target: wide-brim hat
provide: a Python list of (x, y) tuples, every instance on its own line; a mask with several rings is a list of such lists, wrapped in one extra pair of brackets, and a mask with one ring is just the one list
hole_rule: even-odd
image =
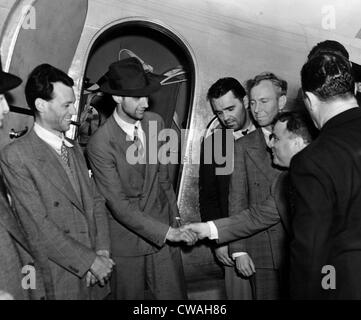
[(15, 88), (21, 84), (22, 82), (22, 80), (18, 77), (10, 73), (5, 72), (0, 70), (0, 94), (3, 94), (8, 91)]
[(100, 91), (113, 95), (119, 96), (138, 97), (145, 97), (160, 89), (161, 85), (158, 77), (144, 70), (142, 65), (138, 59), (134, 57), (133, 57), (115, 62), (111, 64), (106, 75), (106, 79), (100, 86)]

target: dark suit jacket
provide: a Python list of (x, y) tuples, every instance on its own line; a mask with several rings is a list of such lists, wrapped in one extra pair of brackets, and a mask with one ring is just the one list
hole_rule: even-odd
[[(167, 166), (159, 163), (157, 155), (157, 151), (161, 144), (157, 138), (159, 131), (164, 128), (163, 121), (159, 115), (151, 112), (146, 112), (141, 124), (147, 138), (146, 152), (150, 151), (155, 155), (154, 164), (133, 164), (129, 163), (126, 156), (128, 148), (132, 145), (133, 141), (126, 141), (126, 133), (121, 129), (112, 115), (107, 121), (92, 137), (87, 148), (90, 164), (100, 191), (106, 199), (111, 213), (110, 224), (113, 254), (117, 256), (141, 256), (157, 252), (164, 245), (166, 235), (170, 225), (176, 226), (175, 218), (178, 214), (175, 194), (169, 181)], [(157, 127), (153, 127), (149, 130), (150, 125)]]
[[(281, 172), (272, 166), (272, 161), (270, 152), (268, 152), (261, 128), (257, 130), (240, 139), (235, 142), (234, 150), (235, 154), (234, 163), (234, 171), (231, 177), (229, 196), (229, 216), (239, 215), (243, 210), (249, 208), (250, 206), (263, 203), (271, 194), (271, 187), (274, 181)], [(251, 257), (255, 264), (255, 268), (264, 268), (277, 269), (284, 263), (285, 243), (285, 232), (280, 220), (276, 224), (265, 230), (247, 238), (230, 243), (231, 253), (238, 252), (247, 252)], [(278, 211), (274, 205), (272, 210)]]
[[(292, 159), (290, 168), (291, 182), (294, 188), (294, 213), (292, 226), (295, 237), (291, 243), (291, 293), (293, 298), (300, 299), (334, 298), (339, 299), (361, 299), (361, 150), (361, 108), (354, 108), (338, 115), (329, 120), (322, 129), (318, 138), (301, 152)], [(327, 274), (322, 274), (322, 268), (327, 265), (334, 266), (336, 273), (336, 290), (324, 290), (321, 285), (322, 279)]]
[(14, 203), (15, 209), (31, 245), (41, 252), (46, 252), (55, 290), (56, 299), (89, 299), (93, 291), (86, 288), (85, 275), (94, 261), (96, 255), (95, 250), (110, 250), (109, 230), (104, 199), (97, 193), (94, 183), (90, 178), (80, 147), (76, 144), (70, 150), (74, 156), (74, 163), (80, 187), (81, 199), (77, 196), (63, 167), (55, 152), (31, 130), (27, 135), (6, 146), (3, 150), (0, 157), (0, 163)]
[[(215, 152), (221, 153), (225, 154), (226, 150), (226, 130), (222, 129), (218, 129), (221, 134), (216, 138), (214, 133), (210, 135), (202, 141), (201, 148), (201, 153), (199, 171), (199, 199), (200, 213), (202, 221), (207, 221), (221, 218), (228, 217), (228, 198), (229, 190), (230, 174), (223, 174), (216, 175), (216, 168), (221, 168), (225, 165), (215, 163)], [(214, 152), (208, 153), (205, 147)], [(205, 155), (212, 158), (205, 160)], [(220, 137), (222, 138), (221, 143), (217, 142)], [(233, 150), (227, 150), (229, 152), (234, 151)]]

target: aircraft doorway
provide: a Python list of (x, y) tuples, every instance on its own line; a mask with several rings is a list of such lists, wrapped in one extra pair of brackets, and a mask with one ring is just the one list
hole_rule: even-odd
[[(161, 90), (150, 96), (149, 111), (158, 112), (163, 118), (167, 128), (172, 128), (177, 132), (179, 143), (172, 152), (180, 151), (182, 147), (181, 142), (181, 130), (189, 128), (192, 109), (195, 71), (191, 55), (182, 41), (170, 31), (165, 28), (150, 22), (142, 21), (131, 21), (121, 23), (113, 26), (99, 35), (94, 42), (89, 52), (84, 75), (79, 112), (82, 125), (78, 132), (80, 143), (85, 147), (89, 138), (95, 131), (113, 111), (115, 106), (111, 98), (97, 94), (92, 85), (97, 82), (105, 73), (111, 63), (134, 55), (142, 60), (146, 71), (152, 72), (157, 75), (162, 82)], [(170, 168), (170, 176), (175, 190), (178, 191), (182, 169), (182, 164), (172, 164)], [(178, 155), (178, 163), (181, 162), (181, 151)]]

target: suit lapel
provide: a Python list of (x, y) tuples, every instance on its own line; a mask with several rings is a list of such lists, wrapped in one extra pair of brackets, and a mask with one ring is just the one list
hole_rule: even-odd
[(253, 161), (257, 167), (267, 178), (271, 183), (275, 179), (279, 172), (272, 167), (272, 161), (270, 153), (267, 149), (267, 147), (262, 130), (258, 129), (255, 135), (252, 135), (252, 141), (250, 141), (247, 150), (248, 155)]
[[(120, 127), (116, 122), (113, 116), (109, 119), (109, 134), (111, 138), (111, 142), (110, 142), (114, 149), (119, 150), (118, 154), (123, 157), (125, 162), (143, 179), (142, 166), (141, 168), (142, 165), (137, 163), (135, 164), (131, 164), (127, 159), (127, 151), (130, 146), (132, 146), (133, 142), (134, 141), (127, 141), (127, 135)], [(142, 125), (143, 127), (143, 122)]]
[[(154, 181), (154, 177), (157, 171), (158, 165), (157, 161), (158, 157), (157, 150), (153, 150), (154, 148), (154, 141), (156, 141), (156, 147), (157, 145), (157, 140), (158, 130), (149, 130), (149, 118), (146, 112), (142, 121), (141, 120), (142, 129), (144, 132), (146, 141), (145, 145), (146, 165), (144, 177), (142, 171), (141, 164), (131, 164), (127, 161), (126, 156), (127, 149), (134, 143), (131, 141), (126, 141), (126, 134), (118, 125), (113, 116), (109, 120), (109, 134), (111, 138), (111, 143), (114, 149), (118, 151), (119, 156), (123, 157), (125, 161), (134, 172), (136, 174), (144, 181), (143, 186), (142, 193), (147, 195), (147, 191), (151, 188)], [(149, 152), (156, 152), (157, 159), (155, 164), (149, 164), (150, 160), (153, 162), (156, 159), (149, 159)], [(146, 197), (143, 197), (140, 205), (142, 209), (146, 203)]]
[(93, 205), (93, 197), (90, 182), (89, 173), (88, 171), (85, 163), (81, 163), (81, 160), (83, 156), (81, 151), (77, 145), (74, 145), (74, 146), (73, 150), (75, 155), (74, 159), (75, 169), (79, 183), (80, 187), (82, 204), (85, 211), (87, 214)]
[(51, 183), (62, 193), (81, 211), (83, 211), (83, 208), (77, 197), (75, 192), (70, 182), (64, 169), (54, 153), (48, 145), (38, 137), (33, 130), (29, 133), (29, 137), (31, 144), (32, 150), (33, 148), (32, 154), (35, 158), (34, 164), (38, 167), (40, 172), (42, 172)]
[[(149, 122), (149, 118), (146, 112), (142, 121), (141, 122), (142, 128), (145, 134), (146, 140), (146, 164), (145, 181), (143, 185), (143, 194), (146, 194), (148, 189), (152, 187), (151, 184), (154, 180), (154, 177), (156, 173), (158, 165), (158, 151), (159, 149), (157, 135), (158, 137), (158, 128), (152, 127), (150, 131)], [(152, 153), (156, 153), (152, 155), (154, 158), (148, 156)], [(155, 145), (156, 149), (154, 150)], [(149, 163), (152, 162), (152, 164)]]
[(0, 195), (0, 223), (8, 232), (10, 234), (21, 244), (26, 248), (27, 247), (27, 243), (24, 235), (21, 231), (16, 220), (16, 219), (7, 203), (6, 199), (4, 199), (3, 195)]
[(287, 172), (282, 172), (276, 181), (274, 185), (274, 189), (273, 192), (275, 199), (276, 205), (284, 227), (288, 234), (291, 235), (291, 228), (289, 216), (290, 212), (289, 200), (288, 202), (287, 196), (289, 192), (289, 177)]

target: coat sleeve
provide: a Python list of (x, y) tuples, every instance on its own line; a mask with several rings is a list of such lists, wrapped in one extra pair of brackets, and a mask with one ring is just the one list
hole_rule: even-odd
[[(229, 194), (229, 215), (230, 217), (239, 215), (242, 211), (248, 207), (248, 193), (247, 174), (245, 161), (244, 154), (245, 156), (245, 151), (243, 147), (241, 138), (234, 143), (234, 169), (230, 179)], [(241, 252), (247, 252), (246, 241), (244, 240), (239, 240), (231, 243), (229, 247), (230, 254)]]
[[(224, 192), (224, 190), (218, 190), (219, 184), (215, 172), (215, 165), (212, 158), (212, 163), (205, 163), (204, 154), (205, 151), (204, 148), (207, 148), (213, 144), (213, 136), (209, 136), (207, 139), (202, 141), (201, 147), (201, 151), (199, 171), (199, 203), (200, 213), (202, 221), (207, 221), (221, 218), (227, 216), (223, 214), (220, 202), (220, 192)], [(228, 208), (225, 208), (225, 211), (228, 211)]]
[(277, 224), (280, 220), (275, 201), (273, 196), (269, 196), (263, 203), (249, 206), (249, 208), (243, 210), (237, 214), (230, 217), (216, 220), (214, 222), (218, 230), (218, 243), (223, 243), (232, 241), (251, 236), (257, 233), (267, 229), (273, 225)]
[[(96, 185), (93, 177), (90, 177), (89, 180), (90, 189), (93, 202), (93, 210), (95, 222), (96, 230), (96, 237), (95, 250), (106, 250), (110, 252), (110, 234), (109, 225), (108, 210), (106, 206), (105, 198), (100, 194)], [(77, 157), (81, 162), (83, 168), (87, 170), (88, 166), (82, 150), (78, 144), (75, 144), (74, 147), (77, 151), (78, 156)], [(89, 176), (89, 170), (85, 176)]]
[(153, 244), (159, 247), (163, 246), (165, 242), (165, 237), (168, 231), (169, 226), (156, 220), (139, 209), (137, 198), (132, 198), (127, 195), (122, 185), (122, 180), (118, 171), (115, 160), (112, 155), (110, 147), (104, 139), (97, 139), (100, 136), (94, 136), (95, 140), (93, 139), (89, 142), (87, 150), (89, 160), (95, 179), (97, 186), (100, 192), (105, 198), (113, 217), (128, 229), (151, 242)]
[[(168, 164), (166, 164), (160, 158), (160, 162), (158, 168), (159, 181), (160, 185), (163, 189), (168, 199), (171, 209), (172, 214), (170, 217), (170, 223), (171, 223), (173, 227), (177, 227), (175, 217), (179, 216), (179, 212), (178, 209), (176, 196), (169, 177), (169, 171)], [(158, 122), (160, 126), (160, 130), (164, 130), (164, 122), (162, 118), (161, 119), (160, 117)]]
[(91, 249), (66, 234), (49, 219), (47, 211), (42, 199), (30, 174), (26, 168), (26, 163), (22, 162), (22, 157), (16, 153), (11, 152), (7, 154), (1, 153), (0, 164), (16, 210), (31, 242), (36, 246), (40, 241), (42, 246), (46, 249), (48, 258), (81, 278), (90, 268), (95, 259), (96, 255)]
[(94, 216), (97, 230), (96, 241), (96, 250), (106, 250), (110, 252), (110, 235), (108, 215), (108, 210), (105, 204), (105, 200), (98, 191), (94, 181), (92, 181), (93, 192), (94, 198)]
[(318, 164), (313, 162), (308, 158), (295, 156), (291, 164), (290, 172), (291, 184), (293, 188), (293, 194), (292, 198), (294, 213), (292, 222), (293, 238), (291, 242), (291, 271), (290, 288), (292, 298), (301, 299), (320, 298), (320, 293), (323, 291), (321, 287), (322, 275), (321, 271), (323, 266), (326, 265), (326, 260), (331, 230), (332, 216), (335, 196), (332, 190), (333, 183), (331, 179), (322, 167), (322, 163)]

